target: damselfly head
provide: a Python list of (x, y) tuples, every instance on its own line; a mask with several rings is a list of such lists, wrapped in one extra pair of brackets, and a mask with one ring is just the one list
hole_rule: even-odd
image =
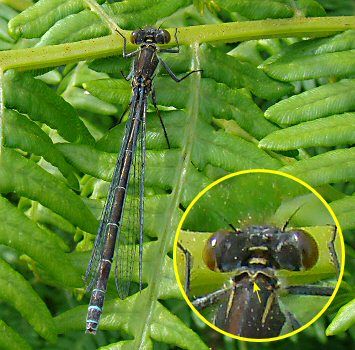
[(317, 263), (319, 254), (317, 243), (311, 235), (303, 230), (299, 229), (295, 229), (285, 232), (275, 227), (269, 226), (251, 226), (246, 228), (234, 231), (218, 231), (209, 238), (206, 243), (203, 252), (203, 259), (207, 267), (213, 271), (230, 272), (238, 269), (243, 266), (250, 266), (255, 265), (255, 261), (258, 261), (258, 266), (263, 265), (276, 269), (285, 269), (291, 271), (301, 271), (310, 269)]
[(167, 44), (170, 40), (170, 36), (169, 32), (163, 29), (151, 28), (145, 28), (132, 32), (131, 35), (130, 40), (132, 44), (147, 44), (151, 43), (156, 44)]

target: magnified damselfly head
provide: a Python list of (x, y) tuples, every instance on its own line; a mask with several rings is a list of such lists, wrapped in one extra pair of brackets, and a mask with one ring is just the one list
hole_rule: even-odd
[[(334, 214), (321, 196), (308, 185), (290, 175), (273, 171), (259, 169), (227, 175), (206, 188), (192, 201), (178, 227), (175, 260), (175, 270), (183, 295), (198, 317), (214, 329), (228, 336), (245, 341), (262, 341), (279, 340), (297, 333), (316, 321), (329, 305), (340, 283), (342, 268), (338, 258), (345, 256), (341, 238), (341, 229), (337, 226)], [(319, 221), (318, 213), (324, 210), (323, 205), (330, 211), (322, 226), (316, 225)], [(314, 220), (310, 214), (310, 207), (314, 212)]]
[(285, 232), (275, 227), (267, 226), (252, 226), (241, 230), (231, 231), (219, 231), (213, 234), (207, 241), (203, 251), (203, 258), (207, 267), (213, 271), (228, 272), (234, 271), (242, 267), (258, 266), (258, 268), (265, 268), (284, 269), (292, 271), (308, 270), (316, 264), (319, 255), (317, 244), (313, 237), (305, 231), (297, 229)]
[(156, 44), (165, 44), (169, 43), (171, 38), (169, 32), (163, 29), (151, 28), (146, 28), (131, 32), (130, 40), (132, 44), (142, 44), (147, 43), (147, 44), (151, 43)]

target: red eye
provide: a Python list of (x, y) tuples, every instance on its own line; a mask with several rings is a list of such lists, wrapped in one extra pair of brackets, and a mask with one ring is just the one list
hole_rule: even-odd
[(313, 267), (316, 263), (318, 259), (318, 249), (316, 241), (310, 235), (303, 231), (297, 231), (296, 235), (297, 235), (299, 243), (299, 249), (301, 253), (302, 260), (302, 264), (305, 269), (309, 269)]
[(171, 38), (170, 33), (168, 31), (164, 30), (164, 42), (165, 44), (170, 42)]
[(313, 267), (318, 260), (319, 253), (317, 244), (313, 237), (303, 230), (292, 230), (287, 232), (280, 236), (279, 239), (278, 244), (275, 245), (273, 257), (279, 268), (295, 271), (307, 270)]
[(139, 32), (135, 31), (131, 33), (130, 37), (130, 41), (132, 44), (136, 44), (137, 37), (138, 33)]
[(204, 262), (209, 269), (213, 271), (216, 271), (216, 266), (217, 264), (216, 259), (215, 242), (215, 238), (212, 236), (211, 236), (206, 243), (203, 252), (203, 258)]
[(218, 263), (220, 259), (221, 251), (221, 243), (225, 240), (226, 236), (230, 234), (230, 232), (226, 231), (218, 231), (209, 238), (206, 243), (203, 252), (203, 259), (206, 265), (210, 270), (215, 271), (220, 271), (219, 266), (218, 268)]
[(165, 44), (169, 42), (170, 40), (170, 35), (168, 31), (162, 29), (158, 31), (155, 36), (156, 43), (161, 44)]

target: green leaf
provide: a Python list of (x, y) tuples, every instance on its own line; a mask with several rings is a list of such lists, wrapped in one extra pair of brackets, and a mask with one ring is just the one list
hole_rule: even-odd
[[(129, 59), (127, 59), (123, 60), (121, 57), (117, 56), (109, 56), (111, 57), (100, 58), (102, 59), (97, 59), (88, 63), (90, 69), (101, 72), (110, 73), (115, 73), (120, 74), (121, 70), (127, 73), (131, 69), (132, 63)], [(126, 83), (129, 85), (127, 81)]]
[(45, 33), (49, 28), (59, 20), (71, 14), (79, 12), (85, 8), (85, 2), (81, 0), (67, 1), (69, 0), (54, 0), (52, 1), (41, 1), (30, 7), (14, 18), (9, 23), (9, 33), (15, 38), (22, 36), (28, 38), (32, 38), (39, 37)]
[(237, 88), (246, 87), (256, 96), (267, 99), (274, 99), (279, 98), (292, 92), (294, 88), (291, 84), (279, 82), (270, 78), (262, 71), (253, 65), (247, 62), (241, 62), (236, 58), (224, 53), (217, 49), (206, 45), (201, 45), (201, 67), (203, 67), (203, 77), (212, 78), (217, 81), (227, 84), (228, 86)]
[(64, 286), (77, 287), (81, 285), (81, 279), (78, 273), (76, 272), (68, 258), (68, 254), (63, 252), (63, 242), (55, 235), (49, 231), (45, 232), (39, 228), (36, 224), (24, 215), (20, 210), (13, 206), (5, 199), (0, 196), (0, 216), (2, 224), (0, 238), (1, 244), (9, 246), (30, 257), (42, 267), (55, 280)]
[(45, 84), (41, 81), (32, 77), (29, 73), (18, 73), (14, 71), (7, 71), (4, 75), (4, 87), (6, 107), (15, 109), (22, 113), (27, 114), (34, 120), (43, 122), (55, 129), (68, 141), (82, 143), (93, 143), (93, 138), (86, 128), (80, 119), (77, 113), (72, 106), (67, 103)]
[(51, 341), (56, 341), (56, 332), (51, 314), (44, 303), (26, 280), (20, 274), (15, 271), (4, 261), (0, 258), (0, 282), (2, 286), (0, 290), (0, 298), (10, 304), (20, 312), (21, 314), (41, 336)]
[(89, 68), (85, 62), (82, 62), (76, 65), (67, 65), (65, 71), (63, 71), (64, 77), (61, 83), (58, 87), (57, 93), (60, 94), (66, 93), (67, 97), (71, 95), (65, 91), (74, 87), (82, 88), (85, 83), (102, 79), (106, 79), (110, 77), (106, 73), (98, 72), (94, 70)]
[(260, 141), (259, 145), (261, 148), (275, 150), (287, 150), (310, 147), (323, 146), (350, 145), (354, 143), (355, 137), (355, 113), (345, 113), (340, 115), (336, 115), (303, 123), (281, 130), (276, 131), (270, 134)]
[[(181, 147), (183, 143), (183, 130), (186, 125), (188, 117), (184, 111), (167, 111), (165, 112), (161, 111), (161, 115), (166, 129), (171, 147), (174, 148)], [(155, 113), (147, 113), (148, 127), (146, 135), (147, 149), (152, 150), (167, 149), (167, 143), (160, 122)], [(119, 124), (113, 128), (99, 140), (96, 145), (98, 149), (107, 152), (117, 154), (119, 152), (125, 129), (125, 124)], [(108, 91), (107, 94), (110, 95), (111, 91)]]
[(354, 56), (355, 58), (355, 31), (351, 30), (332, 37), (323, 39), (314, 39), (300, 42), (290, 46), (283, 53), (276, 55), (263, 63), (261, 67), (266, 73), (275, 79), (283, 81), (291, 81), (311, 79), (323, 77), (336, 76), (342, 77), (347, 75), (350, 76), (355, 73)]
[[(270, 123), (264, 118), (261, 110), (254, 102), (249, 94), (243, 90), (232, 89), (228, 88), (225, 84), (217, 83), (211, 79), (203, 79), (201, 83), (201, 92), (200, 99), (202, 116), (206, 121), (210, 121), (212, 117), (224, 119), (234, 119), (240, 126), (251, 134), (256, 138), (261, 138), (270, 132), (278, 129), (274, 125)], [(186, 104), (189, 98), (189, 91), (187, 87), (188, 81), (177, 84), (170, 79), (157, 77), (155, 84), (157, 88), (157, 99), (158, 103), (167, 106), (173, 105), (178, 108), (183, 108)], [(213, 97), (219, 96), (218, 101)]]
[(33, 162), (24, 158), (15, 151), (7, 148), (2, 148), (0, 160), (0, 189), (2, 193), (6, 193), (14, 191), (18, 194), (39, 202), (70, 221), (75, 225), (80, 227), (87, 232), (95, 232), (97, 227), (97, 222), (80, 198), (65, 186), (63, 182), (57, 179), (48, 173)]
[(265, 117), (280, 125), (291, 125), (331, 115), (354, 110), (355, 108), (355, 80), (343, 80), (333, 84), (327, 84), (304, 92), (281, 101), (268, 108), (265, 113)]
[(326, 330), (326, 335), (330, 336), (342, 333), (349, 329), (349, 328), (355, 324), (355, 297), (354, 299), (339, 309), (336, 316), (332, 322), (328, 327)]
[(7, 31), (7, 21), (4, 19), (0, 17), (0, 40), (2, 40), (6, 42), (13, 43), (13, 40), (9, 35)]
[(128, 105), (131, 97), (131, 91), (130, 84), (124, 79), (102, 79), (100, 80), (90, 81), (83, 84), (83, 87), (93, 95), (106, 102), (111, 104), (115, 104)]
[(41, 38), (37, 45), (38, 47), (50, 45), (54, 45), (67, 42), (73, 42), (108, 35), (110, 34), (109, 29), (92, 10), (83, 10), (81, 12), (67, 16), (54, 24)]
[(65, 93), (62, 94), (62, 97), (74, 107), (81, 110), (85, 110), (90, 112), (99, 114), (108, 115), (117, 114), (118, 111), (116, 107), (111, 104), (106, 103), (98, 99), (93, 96), (86, 96), (87, 92), (85, 90), (74, 87), (66, 89)]
[(203, 168), (208, 164), (226, 169), (227, 171), (258, 168), (270, 168), (277, 169), (280, 165), (279, 161), (273, 158), (261, 150), (256, 148), (255, 145), (238, 137), (233, 136), (221, 131), (213, 132), (207, 130), (201, 130), (200, 138), (195, 140), (195, 144), (193, 156), (193, 163), (199, 168)]
[(56, 144), (56, 148), (60, 150), (65, 156), (69, 163), (75, 165), (77, 169), (86, 174), (88, 174), (107, 181), (112, 181), (113, 171), (116, 161), (117, 155), (112, 155), (108, 153), (97, 150), (90, 146), (86, 145), (79, 145), (69, 144), (63, 143), (65, 144)]
[(351, 148), (347, 149), (339, 149), (315, 156), (309, 159), (301, 160), (291, 165), (283, 167), (280, 170), (294, 175), (298, 177), (313, 186), (318, 186), (330, 183), (353, 181), (355, 180), (354, 173), (355, 175), (355, 148)]
[(54, 85), (58, 85), (61, 81), (62, 77), (58, 70), (52, 70), (39, 76), (37, 76), (37, 79), (39, 79), (46, 83), (47, 84)]
[(113, 16), (119, 26), (125, 28), (135, 29), (143, 25), (147, 26), (155, 24), (159, 20), (175, 13), (179, 9), (184, 7), (190, 5), (190, 0), (177, 0), (173, 2), (169, 2), (162, 0), (156, 0), (150, 1), (148, 8), (146, 2), (138, 0), (130, 0), (132, 1), (118, 2), (106, 6), (108, 13)]
[(297, 0), (296, 2), (296, 6), (297, 6), (299, 10), (297, 12), (301, 11), (304, 16), (311, 16), (316, 17), (325, 16), (326, 12), (322, 6), (316, 1), (312, 0)]
[(19, 14), (18, 13), (18, 12), (13, 9), (9, 6), (6, 5), (2, 3), (0, 3), (0, 16), (8, 21), (12, 18)]
[(312, 57), (305, 57), (293, 59), (292, 64), (292, 69), (289, 68), (291, 63), (284, 60), (277, 65), (277, 61), (271, 69), (264, 69), (271, 77), (285, 81), (290, 81), (312, 79), (335, 76), (337, 77), (352, 76), (355, 72), (355, 67), (353, 63), (355, 59), (355, 50), (349, 50), (349, 51), (330, 53), (319, 55)]
[(328, 14), (332, 16), (343, 15), (347, 13), (351, 13), (353, 10), (353, 4), (352, 0), (339, 0), (333, 1), (323, 0), (319, 0), (319, 1), (324, 7)]
[(34, 123), (25, 116), (14, 111), (6, 109), (4, 115), (4, 138), (5, 140), (4, 145), (11, 148), (18, 148), (23, 150), (23, 151), (40, 155), (49, 162), (58, 168), (67, 179), (70, 186), (78, 190), (79, 187), (77, 179), (74, 174), (73, 170), (67, 163), (61, 153), (56, 150), (49, 136)]
[(241, 0), (237, 1), (227, 0), (215, 2), (220, 6), (232, 12), (237, 12), (243, 16), (247, 18), (257, 20), (257, 19), (274, 18), (292, 17), (294, 14), (292, 7), (285, 4), (280, 3), (280, 1), (267, 0), (260, 3), (256, 6), (254, 0)]
[(4, 322), (0, 319), (0, 333), (2, 341), (2, 346), (4, 349), (23, 350), (30, 350), (32, 349), (30, 345), (16, 332)]
[(355, 227), (355, 197), (351, 196), (347, 196), (347, 197), (331, 202), (330, 204), (335, 213), (336, 214), (341, 226), (343, 230), (350, 229), (354, 229)]
[(0, 51), (7, 50), (11, 50), (9, 49), (13, 48), (13, 44), (7, 43), (9, 42), (5, 42), (1, 40), (0, 41)]
[[(43, 206), (39, 202), (34, 205), (26, 213), (27, 216), (32, 217), (36, 217), (37, 223), (48, 226), (56, 227), (61, 230), (67, 233), (75, 234), (76, 230), (75, 226), (65, 219), (59, 215), (54, 213), (49, 209)], [(90, 207), (86, 201), (85, 202), (92, 211), (94, 210)], [(98, 217), (101, 214), (97, 214)], [(66, 252), (69, 249), (65, 249)], [(102, 210), (102, 207), (99, 208)]]

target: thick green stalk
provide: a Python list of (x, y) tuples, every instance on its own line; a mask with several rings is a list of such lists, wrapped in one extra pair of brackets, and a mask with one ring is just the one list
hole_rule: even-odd
[[(326, 36), (331, 34), (349, 29), (355, 29), (355, 16), (345, 16), (341, 17), (298, 18), (225, 23), (179, 28), (179, 43), (184, 44), (219, 42), (234, 42), (265, 38), (290, 37), (313, 37)], [(47, 67), (51, 67), (78, 61), (109, 56), (122, 53), (123, 45), (123, 41), (117, 32), (107, 36), (73, 43), (34, 48), (6, 51), (0, 52), (0, 68), (4, 71), (14, 68), (21, 70), (28, 70)], [(128, 36), (128, 31), (121, 31), (124, 35)]]

